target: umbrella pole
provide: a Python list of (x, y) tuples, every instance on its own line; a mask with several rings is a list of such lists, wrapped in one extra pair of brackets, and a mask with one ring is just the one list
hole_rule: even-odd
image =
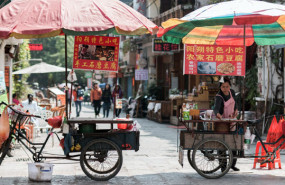
[(67, 73), (67, 36), (65, 33), (65, 78), (66, 84), (65, 89), (65, 93), (66, 107), (65, 105), (66, 109), (66, 116), (68, 120), (68, 93), (67, 78), (68, 74)]
[[(244, 91), (245, 87), (245, 76), (243, 77), (242, 90), (242, 115), (243, 121), (245, 117), (244, 118), (245, 110), (245, 89)], [(246, 27), (246, 26), (244, 23), (244, 41), (245, 51), (246, 49), (245, 37), (246, 29), (245, 31)]]

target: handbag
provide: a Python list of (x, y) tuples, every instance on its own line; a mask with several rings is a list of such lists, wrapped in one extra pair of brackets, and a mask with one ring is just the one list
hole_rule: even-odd
[(4, 142), (8, 139), (10, 130), (9, 117), (7, 107), (4, 108), (6, 109), (4, 109), (0, 118), (0, 148)]
[(122, 99), (117, 98), (116, 101), (116, 107), (114, 108), (118, 109), (122, 109)]

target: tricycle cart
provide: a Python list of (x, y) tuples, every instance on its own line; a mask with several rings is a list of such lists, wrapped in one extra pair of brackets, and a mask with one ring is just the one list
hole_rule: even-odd
[[(261, 120), (250, 121), (240, 120), (216, 120), (194, 120), (180, 121), (187, 129), (180, 132), (179, 162), (183, 166), (183, 156), (184, 150), (187, 150), (187, 157), (190, 164), (200, 175), (206, 178), (213, 179), (221, 177), (227, 173), (231, 167), (234, 159), (241, 158), (258, 158), (261, 164), (273, 162), (276, 157), (276, 153), (279, 149), (285, 142), (285, 132), (276, 142), (272, 143), (264, 143), (257, 132), (255, 127)], [(261, 143), (262, 147), (267, 154), (263, 156), (257, 155), (245, 155), (243, 147), (244, 139), (244, 135), (243, 128), (246, 126), (253, 127), (254, 134), (256, 135), (258, 139)], [(236, 123), (236, 130), (227, 132), (220, 132), (204, 130), (194, 130), (188, 126), (192, 124), (207, 123), (215, 124), (219, 122), (229, 123)], [(268, 151), (266, 146), (278, 143), (280, 140), (284, 140), (272, 151)]]
[[(59, 156), (45, 153), (44, 149), (51, 135), (55, 134), (60, 142), (59, 134), (53, 130), (61, 126), (50, 125), (54, 127), (49, 132), (47, 137), (43, 143), (35, 143), (30, 141), (26, 136), (21, 129), (21, 125), (29, 123), (31, 117), (37, 117), (39, 116), (30, 115), (15, 109), (11, 106), (8, 106), (10, 110), (10, 115), (11, 121), (9, 137), (2, 145), (0, 152), (0, 166), (9, 149), (11, 143), (14, 138), (30, 151), (33, 156), (33, 160), (36, 162), (40, 162), (46, 159), (66, 159), (80, 161), (80, 164), (83, 171), (87, 176), (94, 180), (101, 181), (106, 181), (113, 177), (120, 171), (123, 161), (122, 150), (132, 150), (139, 151), (139, 139), (140, 131), (134, 131), (114, 129), (114, 124), (126, 124), (130, 125), (133, 124), (133, 120), (107, 120), (85, 119), (69, 119), (67, 123), (69, 126), (69, 133), (65, 134), (64, 143), (60, 143), (64, 146), (65, 155)], [(98, 130), (98, 125), (107, 125), (111, 128)], [(6, 103), (1, 102), (1, 105)]]

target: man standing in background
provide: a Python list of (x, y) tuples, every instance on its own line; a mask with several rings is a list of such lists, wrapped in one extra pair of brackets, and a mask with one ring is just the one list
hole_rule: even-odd
[(98, 83), (95, 83), (92, 90), (91, 91), (90, 95), (91, 103), (93, 104), (95, 113), (95, 117), (96, 119), (99, 115), (101, 106), (101, 101), (102, 91), (100, 87), (99, 88)]
[(81, 88), (80, 90), (80, 86), (77, 84), (76, 83), (75, 88), (72, 93), (74, 102), (75, 102), (76, 110), (76, 117), (79, 117), (80, 116), (81, 108), (81, 103), (83, 100), (84, 91)]

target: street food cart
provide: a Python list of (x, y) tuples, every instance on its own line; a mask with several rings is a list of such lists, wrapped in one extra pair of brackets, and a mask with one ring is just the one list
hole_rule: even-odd
[(47, 97), (53, 101), (50, 102), (54, 102), (56, 107), (67, 104), (65, 103), (66, 101), (65, 93), (56, 87), (50, 87), (52, 88), (48, 88)]

